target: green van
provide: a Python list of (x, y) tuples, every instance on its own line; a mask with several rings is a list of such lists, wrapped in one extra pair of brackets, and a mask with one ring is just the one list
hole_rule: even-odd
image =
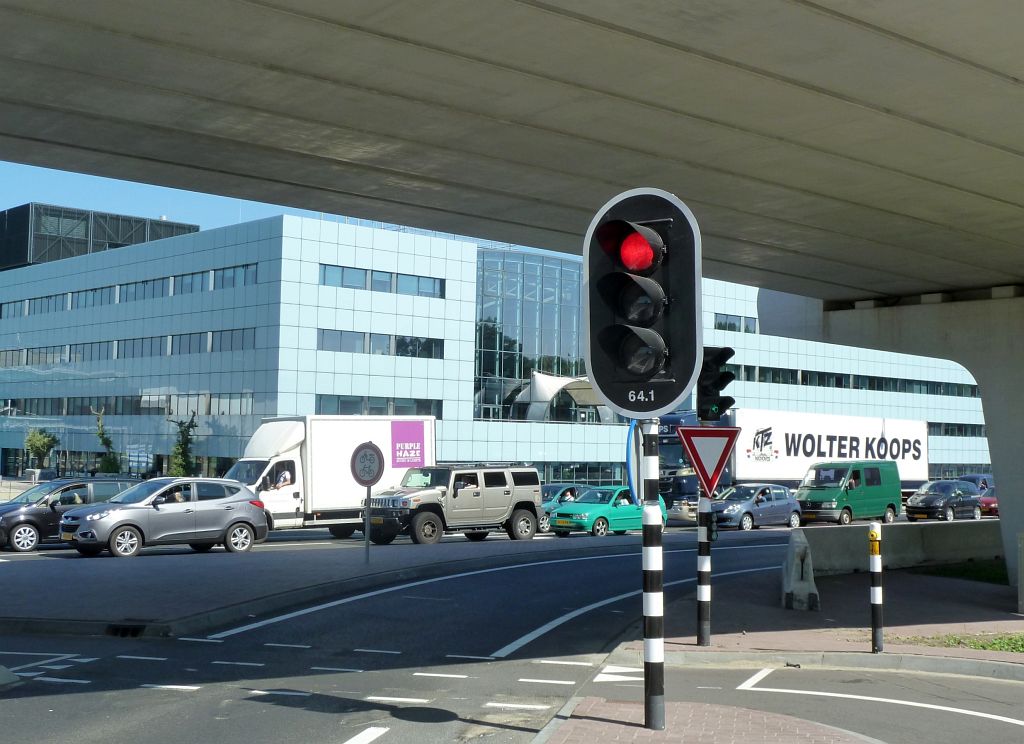
[(886, 523), (892, 523), (902, 510), (901, 483), (896, 463), (892, 461), (853, 461), (824, 462), (812, 465), (796, 492), (796, 498), (801, 508), (801, 525), (810, 522), (833, 522), (847, 526), (854, 519), (866, 519), (879, 518)]

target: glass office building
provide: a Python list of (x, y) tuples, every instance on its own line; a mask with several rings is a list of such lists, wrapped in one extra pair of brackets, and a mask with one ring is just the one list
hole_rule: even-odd
[[(622, 482), (626, 427), (594, 398), (583, 376), (580, 258), (392, 227), (284, 216), (12, 268), (0, 274), (0, 472), (11, 477), (27, 468), (23, 442), (30, 428), (46, 428), (61, 440), (49, 463), (70, 471), (94, 468), (101, 450), (96, 434), (96, 413), (100, 413), (127, 470), (165, 472), (179, 422), (196, 414), (195, 452), (202, 473), (223, 473), (265, 416), (323, 413), (430, 414), (437, 418), (437, 457), (440, 462), (533, 462), (549, 481)], [(758, 332), (756, 289), (705, 279), (703, 301), (705, 344), (735, 347), (737, 378), (728, 391), (744, 407), (917, 419), (929, 422), (931, 464), (937, 475), (983, 469), (989, 461), (978, 389), (966, 370), (950, 362), (764, 336)]]

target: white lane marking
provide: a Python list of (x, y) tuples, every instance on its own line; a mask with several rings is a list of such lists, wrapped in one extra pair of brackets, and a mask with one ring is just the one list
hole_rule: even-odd
[(38, 676), (44, 674), (44, 672), (15, 672), (16, 676), (25, 677), (33, 677)]
[(595, 677), (593, 681), (596, 682), (644, 682), (643, 678), (636, 677), (618, 674), (613, 674), (602, 672)]
[(380, 727), (371, 727), (364, 730), (359, 734), (343, 743), (344, 744), (369, 744), (390, 730), (388, 728)]
[(202, 688), (199, 686), (179, 685), (159, 684), (140, 684), (141, 688), (166, 690), (175, 691), (197, 691)]
[[(941, 705), (902, 700), (861, 695), (810, 690), (801, 690), (777, 688), (745, 687), (739, 689), (755, 692), (769, 692), (866, 701), (941, 711), (981, 718), (1024, 727), (1024, 720), (1016, 719), (989, 713)], [(748, 680), (746, 684), (752, 681)]]
[(406, 703), (421, 704), (430, 703), (429, 699), (395, 697), (377, 696), (369, 696), (363, 699), (372, 702), (383, 702)]
[(27, 652), (0, 652), (7, 655), (36, 656), (43, 656), (47, 658), (14, 667), (10, 667), (9, 671), (13, 672), (43, 665), (50, 664), (65, 660), (77, 655), (78, 654), (58, 654)]
[(720, 690), (724, 688), (717, 686), (716, 686), (696, 686), (696, 689), (701, 689)]
[(77, 657), (69, 659), (69, 660), (76, 663), (90, 663), (99, 660), (99, 657), (88, 657), (90, 658), (82, 657)]
[(33, 678), (37, 681), (42, 681), (58, 683), (81, 684), (91, 684), (91, 681), (86, 680), (63, 678), (40, 676)]
[(399, 655), (403, 652), (392, 650), (373, 649), (365, 648), (356, 648), (352, 650), (355, 652), (382, 654), (395, 655)]
[(750, 689), (758, 682), (763, 679), (775, 669), (771, 668), (765, 668), (756, 673), (738, 686), (737, 689), (742, 690)]
[(220, 643), (223, 641), (216, 639), (212, 638), (201, 638), (185, 637), (181, 637), (177, 640), (182, 641), (190, 642), (211, 643)]
[(606, 665), (602, 670), (603, 673), (617, 674), (628, 673), (642, 673), (644, 669), (640, 668), (612, 665)]
[(545, 710), (551, 707), (547, 705), (533, 704), (500, 703), (498, 702), (488, 702), (482, 707), (492, 708), (522, 710)]
[(362, 673), (365, 671), (361, 669), (347, 668), (324, 667), (318, 666), (313, 666), (309, 669), (317, 671), (326, 671), (348, 673)]
[(71, 667), (71, 664), (45, 664), (41, 667), (49, 670), (57, 671), (67, 669)]
[[(596, 602), (574, 610), (550, 621), (492, 653), (493, 657), (504, 658), (557, 627), (569, 621), (594, 609), (624, 600), (624, 599), (642, 594), (642, 590), (635, 590)], [(765, 567), (717, 573), (717, 578), (721, 577), (756, 572), (779, 570), (782, 566), (774, 565)], [(664, 587), (696, 582), (696, 577), (664, 583)]]
[(251, 667), (264, 667), (266, 663), (248, 662), (226, 661), (212, 661), (211, 664), (218, 665), (240, 666)]
[(311, 645), (297, 644), (275, 643), (264, 643), (263, 645), (267, 647), (293, 648), (300, 649), (309, 649), (313, 647)]
[(307, 697), (311, 696), (313, 693), (307, 692), (284, 690), (253, 690), (249, 692), (252, 695), (280, 695), (284, 696)]
[[(621, 559), (625, 557), (641, 558), (639, 553), (631, 552), (608, 555), (579, 557), (545, 561), (539, 561), (477, 570), (420, 580), (372, 591), (273, 617), (211, 635), (206, 639), (187, 639), (198, 640), (218, 641), (228, 637), (331, 608), (390, 593), (405, 591), (411, 588), (463, 578), (517, 569), (594, 560)], [(716, 551), (786, 547), (788, 543), (769, 543), (761, 545), (719, 547)], [(669, 553), (696, 553), (696, 548), (665, 551)]]
[(557, 685), (573, 685), (577, 683), (573, 681), (555, 680), (524, 678), (520, 678), (518, 682)]
[(595, 664), (588, 662), (553, 660), (534, 660), (533, 663), (540, 664), (561, 665), (578, 666), (591, 667)]
[(167, 657), (133, 656), (135, 655), (119, 655), (116, 658), (124, 660), (157, 661), (167, 661)]
[(494, 660), (494, 657), (488, 656), (461, 655), (457, 654), (447, 654), (446, 658), (489, 661)]
[(459, 679), (468, 679), (468, 675), (458, 674), (429, 673), (417, 672), (412, 674), (415, 676)]

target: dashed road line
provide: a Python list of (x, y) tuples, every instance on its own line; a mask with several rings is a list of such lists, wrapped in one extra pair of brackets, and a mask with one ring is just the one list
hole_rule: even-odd
[(377, 654), (398, 655), (402, 653), (401, 651), (389, 650), (378, 649), (360, 648), (356, 648), (352, 651), (360, 653), (373, 653)]
[(218, 665), (253, 667), (264, 667), (266, 663), (250, 662), (228, 661), (212, 661), (211, 664)]
[(44, 672), (15, 672), (16, 676), (22, 677), (26, 677), (30, 678), (45, 674)]
[(378, 696), (369, 696), (363, 699), (369, 702), (384, 702), (399, 703), (422, 704), (430, 703), (430, 699), (396, 697)]
[(73, 657), (68, 660), (77, 663), (81, 663), (81, 664), (94, 662), (99, 660), (99, 657)]
[(489, 656), (463, 655), (455, 654), (448, 654), (445, 658), (459, 659), (474, 660), (489, 661), (493, 661), (495, 657)]
[(528, 678), (522, 678), (517, 681), (525, 683), (547, 684), (554, 685), (574, 685), (578, 683), (573, 681), (557, 680), (536, 679)]
[(223, 641), (219, 639), (209, 638), (180, 637), (178, 640), (188, 642), (211, 643), (222, 643)]
[(115, 658), (125, 660), (155, 661), (168, 661), (167, 657), (136, 656), (134, 655), (119, 655)]
[(414, 672), (413, 676), (460, 679), (469, 679), (468, 675), (460, 674), (429, 673), (419, 672)]
[(377, 739), (390, 730), (384, 727), (369, 727), (358, 734), (354, 737), (342, 743), (345, 744), (369, 744)]
[(161, 684), (140, 684), (141, 689), (142, 688), (175, 691), (184, 691), (191, 692), (201, 690), (200, 686), (181, 685)]
[(40, 666), (43, 668), (54, 671), (58, 671), (70, 668), (70, 667), (74, 665), (68, 664), (45, 664)]
[(309, 669), (316, 671), (324, 671), (348, 673), (362, 673), (365, 671), (361, 669), (347, 668), (325, 667), (319, 666), (313, 666)]
[(297, 697), (310, 697), (313, 693), (300, 691), (284, 690), (252, 690), (249, 694), (258, 696), (271, 695), (293, 696)]
[(564, 660), (534, 660), (533, 663), (540, 664), (560, 665), (575, 666), (592, 667), (595, 665), (590, 662), (568, 661)]
[(91, 680), (85, 680), (65, 678), (39, 676), (34, 678), (35, 681), (41, 681), (57, 683), (80, 684), (91, 684)]
[(310, 649), (313, 647), (311, 645), (299, 644), (275, 643), (264, 643), (263, 645), (267, 647), (291, 648), (298, 649)]

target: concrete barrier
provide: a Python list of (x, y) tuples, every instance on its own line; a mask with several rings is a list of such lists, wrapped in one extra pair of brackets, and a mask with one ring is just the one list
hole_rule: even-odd
[(814, 581), (814, 571), (812, 557), (803, 530), (794, 530), (791, 535), (782, 569), (782, 606), (787, 609), (810, 610), (820, 610), (819, 596)]
[[(902, 523), (883, 525), (881, 550), (884, 568), (899, 568), (1005, 557), (998, 520), (967, 521), (906, 524)], [(802, 533), (810, 548), (816, 575), (855, 573), (868, 570), (868, 523), (847, 526), (821, 527), (793, 531)]]

